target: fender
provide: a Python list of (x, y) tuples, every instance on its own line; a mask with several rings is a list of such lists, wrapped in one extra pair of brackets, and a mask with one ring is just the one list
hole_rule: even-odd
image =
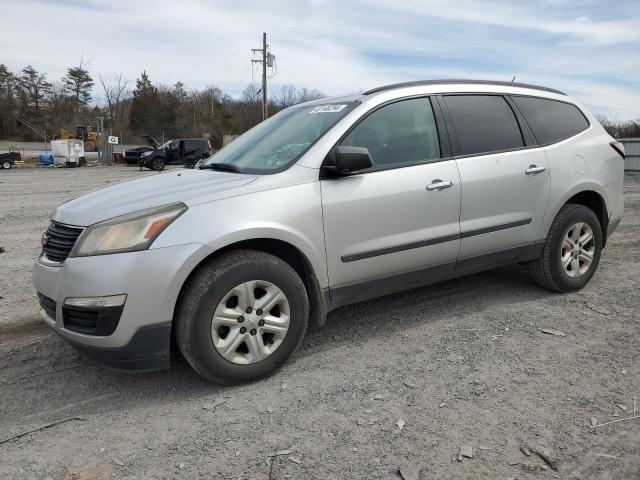
[(564, 190), (562, 195), (552, 203), (549, 204), (543, 220), (539, 234), (541, 240), (545, 239), (548, 233), (552, 223), (562, 207), (566, 204), (569, 199), (578, 194), (584, 192), (594, 192), (600, 196), (605, 206), (607, 219), (609, 219), (611, 211), (609, 207), (608, 198), (606, 191), (603, 186), (593, 181), (589, 181), (576, 184), (567, 190)]
[(258, 239), (277, 240), (287, 243), (298, 249), (306, 259), (309, 264), (313, 269), (313, 273), (317, 278), (321, 288), (328, 288), (328, 279), (326, 267), (324, 260), (324, 252), (319, 252), (311, 240), (300, 231), (292, 230), (283, 226), (263, 224), (254, 226), (240, 231), (231, 231), (215, 239), (207, 244), (212, 251), (217, 251), (236, 243)]
[[(197, 270), (200, 266), (210, 258), (216, 256), (219, 252), (238, 244), (241, 248), (253, 248), (249, 246), (242, 246), (243, 242), (279, 241), (289, 246), (291, 250), (296, 249), (295, 256), (303, 255), (303, 266), (304, 271), (301, 275), (308, 291), (310, 306), (310, 328), (321, 328), (326, 321), (327, 307), (323, 292), (329, 290), (321, 285), (317, 273), (317, 267), (313, 265), (308, 254), (304, 249), (304, 242), (300, 242), (296, 236), (292, 236), (285, 231), (277, 229), (266, 229), (251, 229), (247, 231), (235, 232), (217, 240), (209, 245), (204, 245), (191, 255), (180, 271), (181, 275), (175, 282), (179, 287), (178, 291), (171, 299), (173, 312), (174, 312), (184, 285), (193, 272)], [(320, 269), (320, 273), (327, 271)]]

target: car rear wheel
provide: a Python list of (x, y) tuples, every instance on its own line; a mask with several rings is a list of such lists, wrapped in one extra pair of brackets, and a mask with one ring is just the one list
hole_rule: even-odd
[(602, 230), (599, 220), (592, 210), (582, 205), (568, 204), (563, 207), (554, 220), (546, 239), (541, 257), (532, 263), (532, 274), (535, 281), (545, 288), (559, 292), (569, 292), (581, 289), (590, 281), (599, 263), (602, 247)]
[(185, 285), (183, 297), (177, 310), (175, 322), (176, 339), (183, 356), (200, 375), (216, 383), (233, 384), (248, 382), (267, 376), (279, 368), (299, 346), (306, 331), (309, 314), (308, 298), (303, 282), (293, 268), (278, 257), (256, 250), (239, 250), (224, 254), (201, 268)]
[(6, 160), (2, 162), (2, 168), (5, 169), (10, 169), (12, 167), (12, 163), (10, 161)]

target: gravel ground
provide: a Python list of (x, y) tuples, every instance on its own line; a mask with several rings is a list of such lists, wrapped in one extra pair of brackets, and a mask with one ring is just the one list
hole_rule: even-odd
[[(130, 376), (109, 372), (83, 359), (39, 322), (29, 269), (39, 250), (39, 239), (52, 209), (64, 200), (106, 184), (153, 173), (125, 167), (67, 170), (25, 168), (0, 173), (0, 273), (0, 478), (81, 480), (109, 478), (154, 479), (184, 478), (195, 479), (348, 479), (397, 478), (401, 466), (407, 479), (640, 479), (640, 417), (640, 365), (640, 308), (640, 175), (625, 178), (626, 218), (604, 252), (598, 273), (583, 291), (562, 296), (540, 289), (515, 268), (500, 269), (343, 308), (331, 313), (325, 329), (308, 334), (300, 350), (279, 373), (266, 380), (238, 387), (219, 387), (204, 382), (179, 358), (168, 372)], [(525, 455), (520, 449), (546, 451), (557, 470), (551, 470), (537, 454)], [(71, 420), (6, 442), (10, 437), (65, 419)], [(565, 332), (565, 337), (541, 333), (543, 328)], [(471, 447), (472, 458), (458, 456), (461, 448)], [(617, 422), (591, 428), (591, 423)]]

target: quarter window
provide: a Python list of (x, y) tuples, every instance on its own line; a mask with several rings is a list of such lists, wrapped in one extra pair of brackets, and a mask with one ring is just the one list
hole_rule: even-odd
[(459, 155), (465, 155), (480, 154), (524, 147), (523, 137), (514, 113), (508, 103), (502, 96), (494, 95), (451, 95), (444, 98), (456, 131), (460, 148)]
[(547, 144), (556, 142), (570, 137), (587, 129), (589, 124), (585, 117), (575, 105), (559, 101), (530, 97), (522, 97), (514, 96), (512, 98), (518, 109), (521, 111), (532, 130), (539, 144)]
[(436, 125), (431, 103), (428, 98), (417, 98), (397, 102), (387, 105), (373, 112), (357, 125), (343, 141), (341, 145), (364, 147), (368, 148), (374, 167), (408, 164), (440, 159), (440, 150)]

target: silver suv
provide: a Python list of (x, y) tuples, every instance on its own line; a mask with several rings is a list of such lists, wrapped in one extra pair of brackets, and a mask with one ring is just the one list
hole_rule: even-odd
[(623, 149), (583, 106), (559, 91), (523, 84), (477, 81), (426, 81), (380, 87), (357, 95), (319, 100), (288, 108), (249, 131), (191, 171), (172, 171), (104, 188), (58, 206), (42, 239), (43, 251), (32, 271), (44, 321), (82, 353), (116, 369), (153, 370), (168, 367), (172, 337), (188, 362), (204, 377), (218, 383), (240, 383), (260, 378), (276, 370), (298, 348), (308, 326), (322, 326), (328, 310), (354, 302), (508, 264), (526, 264), (539, 284), (558, 293), (581, 289), (594, 274), (607, 239), (620, 222), (623, 212)]

